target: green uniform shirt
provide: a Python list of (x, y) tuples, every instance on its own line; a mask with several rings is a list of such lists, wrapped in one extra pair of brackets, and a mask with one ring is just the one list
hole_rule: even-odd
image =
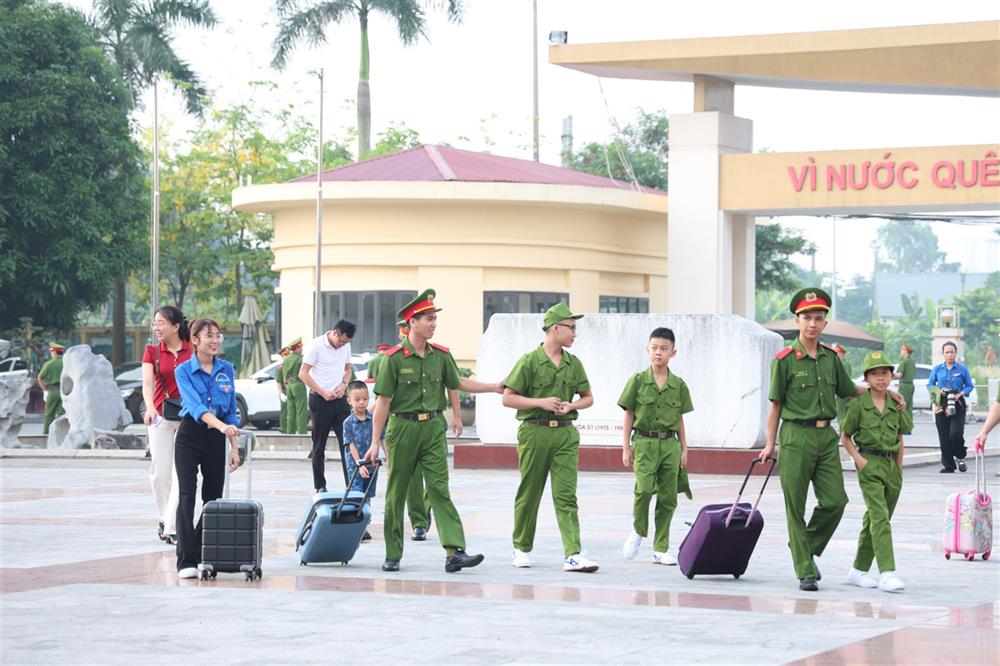
[(851, 363), (845, 358), (841, 359), (841, 362), (844, 368), (845, 373), (853, 380), (853, 369)]
[(302, 355), (293, 351), (285, 358), (282, 367), (282, 373), (284, 378), (286, 378), (286, 385), (288, 381), (300, 381), (299, 374), (302, 364)]
[(284, 383), (283, 362), (277, 366), (275, 370), (275, 380), (280, 386), (284, 387)]
[(894, 401), (887, 395), (884, 409), (881, 413), (876, 407), (869, 390), (858, 399), (850, 402), (841, 426), (842, 432), (852, 437), (857, 447), (864, 447), (889, 452), (897, 452), (899, 448), (898, 434), (912, 429), (912, 419), (906, 411), (896, 410)]
[(782, 407), (781, 418), (798, 420), (831, 419), (837, 414), (835, 396), (845, 398), (854, 396), (856, 392), (855, 384), (845, 370), (842, 361), (834, 351), (819, 345), (816, 359), (811, 358), (797, 338), (790, 346), (791, 350), (780, 358), (772, 359), (769, 400), (781, 402)]
[(63, 369), (63, 358), (60, 356), (48, 360), (41, 368), (39, 372), (38, 378), (42, 380), (48, 388), (48, 390), (54, 390), (58, 391), (60, 387), (61, 376)]
[(916, 365), (912, 357), (908, 355), (899, 360), (896, 370), (901, 374), (900, 379), (900, 383), (908, 383), (912, 384), (914, 380), (916, 371)]
[[(533, 398), (546, 398), (554, 396), (564, 401), (572, 401), (575, 395), (590, 391), (590, 385), (581, 361), (564, 349), (559, 367), (555, 367), (540, 344), (536, 349), (524, 355), (518, 361), (503, 384), (523, 396)], [(517, 410), (516, 418), (520, 420), (533, 419), (552, 419), (553, 413), (539, 408)], [(574, 410), (558, 418), (573, 420), (578, 417), (578, 411)]]
[(408, 339), (400, 343), (401, 349), (391, 355), (386, 355), (384, 361), (380, 364), (374, 390), (377, 395), (392, 398), (391, 413), (436, 412), (444, 410), (448, 404), (447, 390), (458, 388), (460, 380), (457, 365), (451, 353), (428, 342), (423, 359), (415, 353)]
[(379, 368), (385, 357), (384, 352), (379, 352), (375, 357), (370, 359), (368, 363), (367, 373), (368, 379), (377, 380), (378, 372)]
[(632, 427), (651, 432), (669, 430), (678, 432), (682, 414), (693, 411), (693, 406), (688, 388), (683, 380), (673, 373), (668, 371), (668, 377), (662, 388), (658, 388), (651, 368), (635, 374), (628, 380), (617, 404), (624, 409), (636, 412)]

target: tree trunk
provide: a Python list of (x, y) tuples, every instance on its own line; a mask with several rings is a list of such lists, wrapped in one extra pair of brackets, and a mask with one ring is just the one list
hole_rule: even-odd
[(123, 278), (115, 279), (114, 290), (113, 319), (112, 332), (112, 366), (118, 366), (125, 362), (126, 341), (125, 336), (126, 330), (126, 284)]
[(361, 55), (357, 99), (358, 160), (364, 159), (371, 149), (371, 106), (369, 82), (369, 56), (368, 33), (368, 19), (367, 14), (360, 14), (361, 30)]

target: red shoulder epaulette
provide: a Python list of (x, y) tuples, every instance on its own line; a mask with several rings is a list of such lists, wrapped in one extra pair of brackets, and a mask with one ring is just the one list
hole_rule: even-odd
[(820, 346), (837, 354), (837, 350), (832, 346), (822, 342), (821, 341)]
[(784, 348), (775, 354), (775, 358), (780, 360), (787, 356), (791, 352), (793, 348), (790, 346)]
[(397, 345), (388, 349), (384, 352), (386, 356), (391, 356), (399, 351), (403, 348), (402, 345)]
[(430, 345), (436, 349), (445, 352), (450, 352), (449, 348), (439, 344), (431, 342)]

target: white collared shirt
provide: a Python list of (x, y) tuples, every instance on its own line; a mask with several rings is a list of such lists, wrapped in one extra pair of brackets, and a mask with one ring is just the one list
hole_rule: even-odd
[(303, 358), (303, 363), (311, 366), (309, 374), (320, 387), (326, 390), (333, 390), (343, 382), (345, 366), (351, 362), (351, 347), (349, 342), (336, 349), (329, 343), (329, 331), (309, 342)]

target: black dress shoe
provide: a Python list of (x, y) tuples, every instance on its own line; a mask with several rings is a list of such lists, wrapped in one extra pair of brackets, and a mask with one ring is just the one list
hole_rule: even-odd
[(938, 471), (940, 472), (938, 473), (954, 473), (955, 471), (954, 469), (944, 468)]
[(958, 466), (958, 470), (961, 472), (967, 472), (967, 466), (965, 461), (964, 460), (960, 460), (957, 462)]
[(362, 543), (367, 542), (372, 540), (372, 535), (366, 530), (363, 535), (361, 541)]
[(395, 572), (399, 571), (400, 565), (399, 560), (390, 559), (386, 559), (382, 566), (382, 570), (388, 572)]
[(328, 492), (326, 487), (325, 486), (317, 489), (316, 489), (315, 493), (324, 493)]
[(458, 572), (464, 568), (474, 567), (480, 564), (484, 559), (483, 554), (471, 555), (467, 554), (464, 550), (459, 549), (451, 556), (446, 559), (445, 570), (450, 573)]
[(816, 578), (804, 578), (800, 580), (799, 589), (803, 591), (818, 591), (818, 586)]
[(411, 539), (414, 541), (426, 541), (427, 535), (427, 528), (420, 526), (414, 528)]
[(165, 526), (161, 520), (158, 524), (158, 529), (157, 533), (158, 537), (161, 541), (167, 541), (164, 534)]

